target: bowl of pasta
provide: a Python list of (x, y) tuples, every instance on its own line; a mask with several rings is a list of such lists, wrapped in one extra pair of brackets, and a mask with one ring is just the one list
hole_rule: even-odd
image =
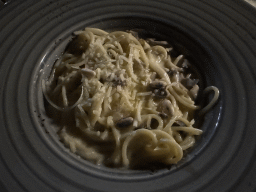
[(1, 95), (1, 132), (0, 165), (4, 170), (0, 182), (0, 191), (125, 191), (239, 191), (243, 190), (254, 191), (256, 139), (254, 127), (256, 123), (252, 113), (256, 91), (255, 73), (256, 69), (255, 34), (255, 9), (245, 2), (233, 1), (212, 0), (205, 2), (195, 0), (189, 1), (62, 1), (52, 1), (34, 2), (29, 0), (24, 2), (18, 1), (5, 3), (0, 9), (5, 19), (0, 19), (2, 37), (0, 39), (3, 45), (0, 49)]

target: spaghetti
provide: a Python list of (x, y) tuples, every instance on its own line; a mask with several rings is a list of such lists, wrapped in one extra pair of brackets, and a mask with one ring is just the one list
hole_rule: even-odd
[[(42, 81), (43, 91), (46, 99), (52, 107), (58, 111), (60, 115), (55, 117), (62, 122), (62, 128), (59, 132), (60, 138), (71, 151), (92, 162), (113, 167), (132, 167), (150, 163), (175, 164), (183, 158), (183, 151), (193, 146), (195, 142), (195, 135), (202, 135), (202, 130), (193, 127), (194, 122), (193, 113), (200, 108), (194, 104), (199, 88), (197, 84), (198, 80), (192, 79), (190, 74), (184, 74), (184, 68), (188, 62), (182, 55), (172, 59), (168, 53), (170, 49), (160, 46), (156, 41), (139, 39), (128, 32), (117, 31), (109, 33), (99, 29), (90, 28), (75, 32), (76, 36), (68, 46), (61, 59), (56, 62), (48, 81)], [(214, 100), (201, 112), (205, 113), (218, 100), (219, 90), (215, 87), (210, 87), (205, 91), (214, 90), (215, 94)]]

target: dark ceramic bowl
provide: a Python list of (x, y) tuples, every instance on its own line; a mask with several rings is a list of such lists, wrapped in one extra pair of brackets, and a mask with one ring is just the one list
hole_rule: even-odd
[[(0, 8), (0, 150), (0, 191), (61, 192), (103, 191), (115, 192), (192, 191), (255, 191), (256, 167), (256, 120), (254, 111), (256, 104), (256, 10), (247, 3), (237, 0), (210, 0), (206, 1), (194, 0), (139, 1), (127, 0), (92, 1), (88, 0), (22, 1), (11, 0)], [(205, 117), (201, 127), (204, 133), (195, 146), (177, 166), (155, 171), (124, 170), (112, 169), (92, 164), (69, 152), (59, 140), (54, 127), (45, 113), (41, 84), (41, 80), (48, 77), (54, 62), (61, 54), (72, 37), (72, 32), (93, 26), (108, 31), (120, 30), (141, 29), (140, 35), (168, 41), (179, 54), (184, 54), (192, 63), (199, 75), (201, 87), (213, 85), (220, 89), (220, 98), (217, 104)]]

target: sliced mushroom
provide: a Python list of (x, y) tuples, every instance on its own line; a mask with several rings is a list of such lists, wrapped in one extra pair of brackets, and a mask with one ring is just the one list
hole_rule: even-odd
[(153, 94), (153, 96), (160, 98), (165, 98), (167, 95), (166, 87), (166, 83), (162, 81), (153, 81), (153, 82), (149, 84), (149, 86)]
[(162, 115), (164, 117), (168, 116), (172, 116), (174, 113), (174, 109), (173, 105), (170, 100), (166, 99), (164, 100), (159, 104), (157, 109), (160, 113), (160, 115)]
[(165, 87), (166, 86), (166, 82), (162, 81), (153, 81), (153, 82), (149, 84), (152, 89), (160, 89)]
[(133, 118), (131, 117), (124, 117), (126, 118), (119, 119), (116, 123), (116, 127), (120, 128), (124, 128), (128, 127), (133, 124)]
[(85, 52), (88, 46), (88, 44), (86, 36), (83, 34), (81, 34), (77, 36), (73, 38), (73, 39), (68, 45), (66, 51), (72, 54), (76, 55), (80, 55), (84, 52)]
[(185, 58), (181, 66), (184, 68), (188, 68), (190, 65), (189, 61), (186, 59)]
[(199, 89), (199, 86), (198, 85), (194, 85), (192, 89), (190, 89), (189, 93), (192, 99), (195, 100), (197, 97)]
[(81, 69), (82, 74), (83, 74), (89, 79), (93, 78), (96, 74), (95, 72), (89, 69), (86, 68), (82, 68), (84, 69)]
[(179, 72), (178, 71), (177, 69), (176, 69), (171, 69), (166, 73), (171, 77)]
[(113, 86), (119, 86), (123, 87), (126, 86), (126, 80), (122, 80), (121, 78), (116, 76), (113, 80), (112, 83), (113, 81)]
[(192, 79), (189, 77), (185, 78), (183, 78), (179, 81), (188, 89), (192, 89), (194, 86), (195, 85), (200, 81), (197, 79)]
[(153, 96), (160, 98), (165, 98), (167, 96), (167, 92), (165, 88), (161, 88), (159, 89), (154, 89), (153, 92)]
[(167, 72), (167, 73), (169, 76), (172, 82), (179, 82), (180, 80), (180, 79), (184, 78), (183, 73), (180, 73), (184, 71), (183, 70), (182, 68), (178, 68), (176, 69), (172, 69)]

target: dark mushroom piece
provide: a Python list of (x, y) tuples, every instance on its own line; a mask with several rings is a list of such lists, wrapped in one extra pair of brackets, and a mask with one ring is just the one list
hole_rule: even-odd
[(66, 49), (66, 51), (72, 54), (77, 55), (82, 55), (82, 53), (84, 53), (88, 47), (88, 44), (86, 36), (84, 34), (80, 34), (80, 35), (74, 37), (70, 43), (68, 45)]
[(148, 85), (153, 89), (160, 89), (165, 87), (166, 85), (166, 83), (162, 81), (154, 81)]
[(116, 123), (116, 127), (121, 128), (126, 128), (132, 125), (133, 123), (133, 118), (131, 117), (124, 117), (126, 118), (119, 119)]
[(181, 72), (185, 71), (181, 68), (176, 68), (178, 69), (172, 69), (167, 72), (167, 73), (171, 79), (171, 81), (175, 82), (179, 82), (180, 80), (180, 79), (184, 78), (183, 73)]
[(112, 82), (113, 82), (113, 86), (117, 87), (115, 86), (121, 86), (122, 87), (126, 86), (126, 80), (123, 80), (119, 77), (115, 77)]
[(153, 81), (153, 82), (149, 84), (149, 86), (153, 94), (153, 96), (157, 97), (158, 98), (165, 98), (167, 95), (166, 87), (166, 83), (162, 81)]
[(189, 94), (194, 101), (197, 97), (199, 89), (199, 86), (198, 85), (194, 85), (192, 89), (190, 89)]
[(181, 67), (186, 68), (188, 68), (190, 65), (189, 61), (186, 59), (185, 58), (181, 66)]
[(173, 115), (174, 113), (174, 109), (173, 105), (170, 100), (166, 99), (164, 99), (158, 106), (157, 110), (161, 113), (158, 113), (165, 118), (166, 118)]
[(178, 70), (176, 69), (171, 69), (166, 73), (171, 77), (177, 74), (178, 72)]
[(157, 97), (158, 98), (165, 98), (167, 96), (167, 92), (165, 88), (162, 88), (158, 89), (154, 89), (153, 92), (153, 96)]

